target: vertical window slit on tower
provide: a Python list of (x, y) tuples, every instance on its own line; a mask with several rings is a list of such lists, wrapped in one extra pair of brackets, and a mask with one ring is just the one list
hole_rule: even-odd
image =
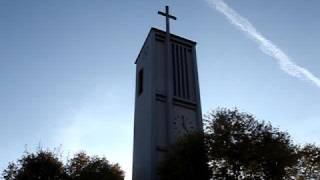
[(191, 67), (190, 66), (188, 59), (188, 55), (189, 49), (181, 45), (174, 43), (171, 44), (172, 65), (172, 69), (173, 73), (172, 72), (173, 84), (173, 92), (174, 96), (175, 96), (186, 99), (190, 99), (190, 81), (189, 83), (190, 77), (189, 70), (193, 70), (192, 69), (188, 69)]
[(143, 85), (144, 87), (143, 83), (144, 79), (143, 74), (143, 69), (141, 69), (138, 74), (138, 96), (142, 94), (143, 92)]
[(177, 87), (178, 91), (177, 94), (180, 98), (181, 94), (181, 71), (180, 73), (181, 69), (180, 71), (181, 67), (179, 53), (178, 45), (176, 45), (176, 52), (177, 68), (177, 72), (178, 78), (177, 76), (178, 81), (177, 83), (178, 85), (178, 89)]
[(177, 89), (176, 85), (177, 87), (176, 79), (177, 75), (176, 77), (176, 59), (174, 51), (174, 47), (175, 47), (173, 43), (172, 44), (171, 48), (172, 54), (172, 62), (173, 70), (172, 75), (173, 73), (173, 84), (174, 96), (178, 95), (177, 94)]
[(178, 49), (178, 50), (177, 54), (178, 52), (179, 62), (179, 66), (180, 82), (180, 97), (183, 97), (183, 67), (181, 53), (181, 47), (179, 44)]
[(185, 47), (181, 45), (174, 43), (171, 44), (172, 65), (173, 75), (172, 73), (173, 79), (173, 92), (174, 96), (175, 96), (186, 99), (190, 99), (190, 84), (189, 79), (190, 81), (189, 73), (188, 73), (190, 69), (189, 68), (190, 65), (188, 61), (188, 49)]
[(185, 84), (186, 86), (185, 72), (186, 74), (185, 65), (183, 53), (183, 48), (184, 47), (180, 46), (180, 52), (179, 52), (180, 54), (181, 64), (182, 80), (182, 97), (185, 98), (186, 98), (186, 89)]
[(186, 76), (186, 93), (187, 99), (190, 99), (189, 84), (189, 79), (188, 75), (189, 77), (188, 70), (188, 63), (187, 54), (187, 50), (188, 49), (184, 48), (184, 58), (185, 62)]

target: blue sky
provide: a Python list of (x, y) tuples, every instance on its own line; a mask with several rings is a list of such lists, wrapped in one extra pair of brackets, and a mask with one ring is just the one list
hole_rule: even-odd
[[(10, 161), (18, 159), (26, 148), (31, 151), (40, 143), (44, 147), (54, 148), (61, 145), (63, 152), (66, 156), (80, 150), (85, 150), (90, 154), (104, 155), (113, 162), (118, 162), (127, 172), (127, 180), (131, 175), (135, 71), (134, 61), (150, 28), (152, 27), (164, 28), (164, 19), (156, 14), (158, 10), (163, 10), (165, 5), (169, 4), (173, 13), (179, 19), (172, 23), (172, 32), (198, 42), (197, 52), (203, 113), (218, 107), (236, 107), (254, 114), (260, 119), (270, 121), (273, 125), (289, 132), (296, 143), (314, 142), (319, 143), (320, 131), (320, 88), (310, 82), (291, 76), (280, 68), (277, 60), (261, 51), (258, 43), (228, 20), (224, 14), (218, 11), (203, 0), (150, 1), (146, 0), (128, 1), (82, 0), (28, 1), (2, 0), (0, 4), (0, 162), (1, 170)], [(262, 1), (251, 0), (241, 1), (224, 0), (226, 4), (249, 22), (267, 39), (276, 45), (298, 65), (307, 69), (316, 76), (320, 78), (320, 40), (319, 1), (288, 0), (280, 1), (276, 0)]]

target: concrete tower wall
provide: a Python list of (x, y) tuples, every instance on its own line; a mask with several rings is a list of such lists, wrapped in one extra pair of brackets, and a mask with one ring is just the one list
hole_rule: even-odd
[[(170, 61), (172, 68), (172, 77), (168, 77), (168, 62), (166, 54), (165, 32), (152, 27), (136, 61), (136, 87), (135, 110), (134, 135), (133, 180), (157, 180), (157, 168), (159, 163), (168, 151), (169, 145), (175, 143), (177, 139), (190, 132), (195, 131), (202, 131), (202, 125), (201, 108), (199, 86), (197, 68), (195, 42), (189, 40), (175, 35), (171, 35), (170, 42)], [(168, 116), (168, 98), (172, 98), (172, 115)], [(168, 93), (168, 82), (172, 83), (172, 93)], [(143, 71), (143, 90), (141, 93), (141, 71)], [(173, 97), (168, 97), (168, 94), (173, 94)]]
[[(144, 180), (151, 179), (151, 169), (150, 169), (152, 162), (151, 163), (152, 151), (152, 112), (152, 98), (151, 100), (152, 92), (152, 57), (154, 48), (152, 48), (153, 44), (152, 38), (152, 34), (149, 34), (138, 58), (139, 63), (136, 64), (136, 91), (135, 95), (134, 128), (134, 138), (133, 161), (133, 179), (140, 180)], [(141, 71), (142, 73), (142, 80), (141, 77)]]

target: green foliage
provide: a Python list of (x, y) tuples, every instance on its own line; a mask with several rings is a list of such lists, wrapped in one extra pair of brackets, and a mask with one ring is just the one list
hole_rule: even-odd
[(120, 168), (118, 164), (110, 164), (106, 158), (92, 157), (88, 156), (83, 152), (76, 154), (73, 158), (69, 160), (67, 165), (64, 165), (59, 159), (55, 153), (48, 150), (46, 151), (40, 149), (34, 153), (30, 153), (26, 152), (16, 163), (12, 162), (8, 166), (3, 172), (3, 178), (6, 180), (33, 180), (37, 179), (44, 180), (124, 180), (124, 172)]
[(124, 178), (124, 173), (120, 168), (118, 164), (110, 164), (108, 160), (106, 158), (92, 157), (91, 158), (84, 153), (83, 152), (76, 154), (69, 162), (67, 166), (67, 168), (70, 176), (75, 180), (123, 180)]
[(73, 158), (69, 160), (66, 166), (66, 170), (69, 175), (72, 179), (77, 179), (80, 175), (85, 167), (89, 164), (90, 160), (90, 157), (84, 152), (80, 152), (76, 154), (75, 154)]
[(299, 157), (297, 152), (298, 148), (291, 142), (290, 137), (287, 132), (282, 132), (268, 124), (259, 121), (251, 114), (239, 112), (236, 108), (232, 110), (226, 109), (219, 109), (210, 113), (206, 117), (206, 127), (207, 141), (209, 149), (209, 157), (214, 179), (282, 179), (290, 174), (288, 169), (296, 165)]
[(188, 134), (184, 137), (178, 140), (176, 144), (173, 145), (168, 153), (165, 158), (160, 165), (159, 170), (160, 179), (163, 180), (174, 180), (172, 179), (179, 180), (208, 180), (211, 174), (208, 168), (208, 160), (206, 152), (206, 147), (205, 147), (203, 135), (195, 133), (191, 133), (193, 134)]
[(298, 177), (302, 178), (301, 177), (308, 179), (316, 179), (320, 177), (320, 148), (313, 144), (306, 144), (299, 152), (301, 157), (299, 160), (299, 162), (296, 168), (298, 176)]
[(21, 159), (18, 160), (17, 164), (11, 162), (8, 167), (3, 174), (4, 179), (9, 180), (23, 180), (46, 179), (57, 180), (64, 179), (67, 177), (62, 163), (60, 162), (55, 154), (49, 151), (40, 150), (35, 153), (30, 153), (26, 152)]

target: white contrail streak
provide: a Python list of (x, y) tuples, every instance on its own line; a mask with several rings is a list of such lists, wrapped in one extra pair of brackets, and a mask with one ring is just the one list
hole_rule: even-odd
[(253, 25), (246, 19), (244, 18), (231, 8), (222, 0), (206, 0), (211, 7), (218, 10), (220, 12), (225, 15), (230, 22), (232, 24), (244, 32), (255, 41), (259, 44), (261, 50), (266, 54), (274, 58), (279, 61), (280, 68), (288, 74), (294, 77), (310, 82), (320, 88), (320, 79), (314, 75), (308, 70), (294, 63), (287, 54), (286, 54), (279, 48), (269, 40), (264, 37), (261, 33), (257, 31)]

